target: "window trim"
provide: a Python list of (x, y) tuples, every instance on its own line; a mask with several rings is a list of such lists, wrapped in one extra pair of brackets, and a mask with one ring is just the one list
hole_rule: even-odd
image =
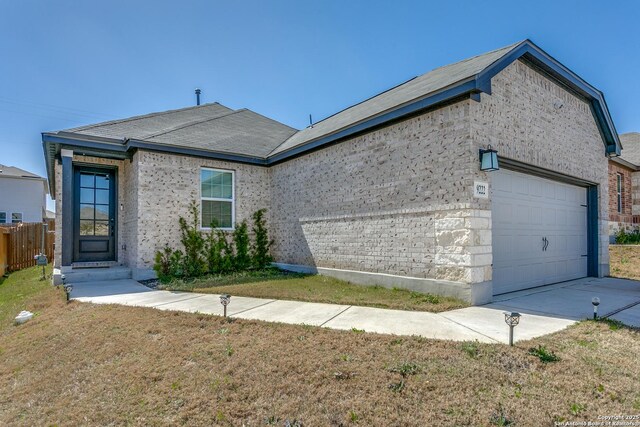
[(8, 221), (9, 216), (9, 212), (5, 211), (0, 211), (0, 213), (4, 213), (5, 219), (4, 217), (4, 221), (0, 221), (0, 224), (8, 224), (7, 219)]
[[(199, 221), (200, 229), (206, 231), (214, 230), (214, 228), (202, 226), (203, 201), (212, 201), (231, 202), (232, 206), (231, 213), (232, 224), (231, 227), (216, 227), (215, 230), (226, 231), (235, 231), (236, 220), (235, 217), (236, 206), (235, 199), (235, 171), (226, 169), (206, 167), (200, 167), (199, 174), (199, 183), (200, 205), (200, 216)], [(204, 170), (212, 171), (216, 172), (231, 173), (232, 179), (232, 192), (231, 199), (223, 198), (218, 198), (204, 197), (202, 193), (202, 171)]]
[[(24, 223), (24, 217), (23, 212), (11, 212), (11, 220), (10, 224), (17, 224)], [(13, 216), (14, 214), (18, 214), (20, 215), (20, 219), (19, 222), (14, 222)]]
[(622, 214), (623, 208), (623, 198), (622, 200), (623, 192), (623, 183), (624, 185), (623, 175), (620, 173), (616, 173), (616, 177), (617, 181), (616, 182), (617, 186), (616, 186), (617, 208), (617, 213)]

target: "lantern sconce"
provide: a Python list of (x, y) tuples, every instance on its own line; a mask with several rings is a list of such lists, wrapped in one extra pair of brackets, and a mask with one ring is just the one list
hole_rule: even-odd
[(499, 166), (497, 154), (496, 150), (492, 149), (491, 144), (485, 149), (479, 149), (480, 165), (480, 170), (488, 172), (493, 171), (499, 170)]

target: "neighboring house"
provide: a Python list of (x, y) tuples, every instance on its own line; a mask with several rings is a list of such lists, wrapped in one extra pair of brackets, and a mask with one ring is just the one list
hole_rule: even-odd
[(49, 188), (46, 179), (37, 175), (15, 167), (2, 165), (0, 163), (0, 224), (15, 224), (25, 222), (42, 222), (46, 217), (46, 197)]
[[(227, 231), (262, 207), (268, 209), (268, 227), (274, 242), (271, 253), (280, 267), (337, 276), (358, 283), (395, 286), (461, 297), (475, 304), (488, 302), (496, 294), (582, 277), (608, 275), (608, 155), (620, 154), (621, 146), (602, 94), (528, 40), (434, 70), (341, 111), (300, 131), (245, 109), (233, 110), (216, 103), (42, 134), (52, 195), (56, 198), (56, 265), (64, 271), (89, 261), (112, 261), (132, 268), (134, 279), (151, 277), (154, 253), (166, 244), (179, 248), (178, 217), (188, 215), (188, 206), (194, 199), (201, 205), (203, 229), (214, 219)], [(481, 171), (480, 152), (490, 146), (498, 152), (500, 170)]]
[(635, 132), (619, 135), (623, 148), (621, 156), (611, 157), (609, 163), (609, 229), (611, 242), (615, 242), (615, 233), (622, 228), (628, 232), (640, 229), (640, 133)]

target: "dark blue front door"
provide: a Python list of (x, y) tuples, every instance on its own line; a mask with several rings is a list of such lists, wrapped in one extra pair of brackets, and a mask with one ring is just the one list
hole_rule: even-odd
[(75, 167), (74, 172), (74, 262), (114, 261), (116, 253), (115, 249), (116, 239), (116, 216), (115, 201), (116, 189), (115, 174), (113, 169), (106, 169), (83, 167)]

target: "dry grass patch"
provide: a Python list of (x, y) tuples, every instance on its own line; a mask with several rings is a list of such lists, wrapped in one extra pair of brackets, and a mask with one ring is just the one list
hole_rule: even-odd
[[(0, 334), (0, 425), (279, 425), (298, 421), (304, 426), (341, 425), (499, 425), (511, 422), (520, 425), (552, 425), (553, 421), (594, 421), (599, 414), (640, 414), (640, 372), (637, 368), (637, 356), (640, 352), (640, 333), (626, 328), (612, 328), (606, 323), (584, 322), (559, 333), (510, 347), (472, 342), (460, 343), (240, 320), (228, 322), (219, 317), (121, 306), (102, 306), (77, 303), (63, 304), (61, 294), (49, 296), (49, 307), (43, 307), (39, 316), (22, 326), (7, 326)], [(545, 363), (528, 351), (540, 345), (559, 357), (558, 361)]]
[(632, 246), (627, 246), (609, 245), (610, 259), (610, 273), (612, 277), (625, 278), (637, 280), (640, 280), (640, 245)]
[(186, 282), (176, 281), (160, 286), (165, 289), (217, 294), (226, 293), (236, 296), (241, 296), (276, 299), (377, 307), (393, 309), (438, 312), (450, 310), (467, 306), (465, 302), (454, 298), (416, 292), (396, 288), (390, 289), (379, 286), (362, 286), (321, 275), (306, 275), (273, 270), (239, 273), (230, 275), (218, 276)]

